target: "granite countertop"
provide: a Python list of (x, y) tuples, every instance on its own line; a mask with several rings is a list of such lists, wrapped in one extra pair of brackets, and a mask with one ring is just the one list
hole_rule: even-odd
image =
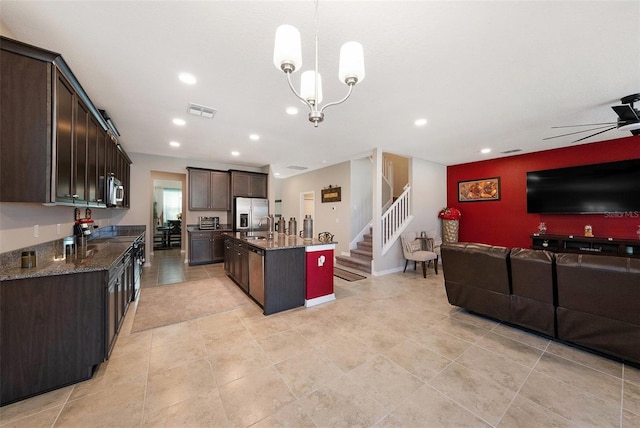
[[(247, 242), (249, 245), (266, 250), (272, 250), (298, 248), (304, 248), (314, 246), (320, 246), (329, 245), (334, 246), (337, 242), (321, 242), (316, 239), (308, 240), (298, 237), (275, 233), (273, 239), (268, 239), (268, 232), (253, 232), (249, 233), (245, 232), (228, 232), (224, 235)], [(266, 239), (252, 239), (252, 237), (260, 237)]]
[(123, 231), (126, 235), (119, 234), (113, 231), (89, 239), (85, 247), (77, 247), (73, 255), (62, 258), (62, 240), (52, 241), (38, 246), (36, 267), (30, 268), (22, 268), (20, 254), (21, 249), (10, 253), (3, 254), (0, 275), (0, 281), (38, 277), (107, 270), (114, 266), (131, 246), (134, 240), (145, 232), (143, 228), (141, 233), (139, 230), (129, 230)]

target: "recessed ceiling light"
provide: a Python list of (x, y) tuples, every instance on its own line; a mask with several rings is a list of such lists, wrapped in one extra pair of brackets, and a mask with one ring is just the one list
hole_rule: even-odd
[(170, 144), (170, 146), (175, 147), (180, 147), (180, 143), (176, 141), (172, 141), (168, 144)]
[(298, 114), (298, 108), (293, 106), (292, 106), (286, 108), (286, 113), (290, 115), (294, 115)]
[(195, 76), (189, 73), (180, 73), (178, 77), (183, 83), (191, 85), (196, 84), (197, 80)]
[(483, 154), (486, 154), (491, 152), (491, 149), (489, 148), (484, 148), (483, 150), (482, 148), (480, 152)]
[(260, 139), (260, 136), (256, 134), (252, 134), (248, 137), (253, 141), (256, 141)]
[(238, 156), (241, 154), (237, 151), (232, 151), (231, 154), (233, 156)]
[(415, 119), (415, 123), (414, 121), (415, 126), (423, 126), (427, 124), (427, 119), (423, 118), (421, 118), (416, 120)]
[(173, 121), (174, 124), (178, 126), (184, 126), (186, 123), (186, 121), (182, 119), (178, 118), (174, 118)]

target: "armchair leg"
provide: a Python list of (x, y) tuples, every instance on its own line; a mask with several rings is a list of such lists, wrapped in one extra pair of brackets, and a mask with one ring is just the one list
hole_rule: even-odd
[(420, 263), (422, 264), (423, 276), (425, 279), (426, 277), (426, 263), (427, 262), (423, 261)]
[(409, 260), (406, 260), (404, 269), (403, 273), (407, 271), (406, 270), (408, 263)]
[(435, 268), (435, 272), (437, 276), (438, 273), (438, 256), (437, 256), (434, 262)]

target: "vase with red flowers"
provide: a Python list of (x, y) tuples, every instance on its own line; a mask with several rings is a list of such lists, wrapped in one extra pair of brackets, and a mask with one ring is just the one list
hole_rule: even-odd
[(438, 216), (442, 221), (442, 237), (443, 243), (447, 243), (458, 242), (459, 221), (461, 217), (461, 213), (460, 210), (454, 207), (446, 207), (439, 211)]

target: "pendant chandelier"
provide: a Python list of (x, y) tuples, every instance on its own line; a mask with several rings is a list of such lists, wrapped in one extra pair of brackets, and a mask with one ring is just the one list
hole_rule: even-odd
[(348, 87), (348, 91), (345, 97), (338, 101), (325, 104), (324, 106), (320, 107), (322, 100), (322, 84), (321, 77), (318, 71), (318, 4), (317, 0), (315, 0), (315, 69), (303, 72), (301, 76), (300, 87), (300, 92), (296, 91), (291, 80), (291, 74), (300, 69), (302, 62), (300, 32), (293, 25), (282, 25), (277, 28), (276, 32), (273, 61), (275, 66), (286, 74), (289, 87), (296, 96), (310, 108), (309, 121), (314, 123), (314, 127), (324, 120), (324, 110), (331, 106), (343, 103), (350, 97), (353, 87), (365, 78), (363, 51), (362, 44), (353, 41), (345, 43), (340, 50), (339, 71), (338, 76), (340, 81), (345, 83)]

